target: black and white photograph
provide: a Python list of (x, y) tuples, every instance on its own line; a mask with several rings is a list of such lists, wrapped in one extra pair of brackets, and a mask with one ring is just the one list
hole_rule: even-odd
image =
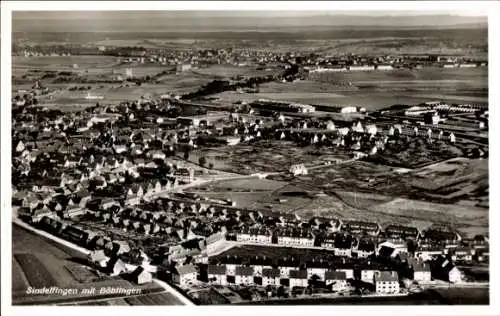
[(8, 290), (8, 306), (132, 306), (251, 307), (296, 305), (321, 306), (339, 307), (448, 305), (491, 306), (490, 270), (490, 188), (489, 79), (495, 75), (489, 68), (489, 33), (494, 30), (487, 9), (498, 10), (498, 4), (479, 2), (475, 12), (472, 1), (437, 7), (426, 1), (400, 11), (396, 2), (380, 11), (376, 1), (342, 10), (343, 3), (326, 2), (326, 6), (284, 2), (273, 10), (236, 2), (189, 5), (173, 10), (166, 1), (141, 8), (140, 2), (91, 7), (64, 8), (64, 1), (44, 6), (42, 1), (15, 10), (15, 1), (9, 1), (10, 32), (2, 31), (2, 289)]

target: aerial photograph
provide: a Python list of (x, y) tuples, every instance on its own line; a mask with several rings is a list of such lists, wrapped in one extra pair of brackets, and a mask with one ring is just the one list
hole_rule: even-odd
[(12, 305), (101, 306), (193, 305), (490, 305), (489, 194), (488, 17), (439, 11), (159, 11), (12, 11), (11, 119), (12, 257)]

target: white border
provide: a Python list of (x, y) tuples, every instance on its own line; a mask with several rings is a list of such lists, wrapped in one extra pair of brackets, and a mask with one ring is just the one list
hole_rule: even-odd
[[(92, 2), (77, 1), (73, 2), (45, 1), (2, 1), (1, 6), (1, 53), (1, 127), (1, 227), (2, 263), (1, 268), (2, 292), (2, 315), (55, 315), (65, 311), (64, 307), (11, 307), (11, 241), (10, 210), (11, 190), (10, 177), (11, 143), (10, 139), (11, 127), (10, 101), (11, 97), (11, 11), (75, 10), (86, 11), (109, 10), (217, 10), (234, 11), (241, 10), (250, 11), (254, 10), (293, 11), (331, 11), (355, 14), (357, 10), (390, 12), (399, 11), (416, 11), (426, 14), (430, 12), (470, 15), (489, 15), (489, 80), (490, 94), (489, 99), (491, 120), (490, 127), (490, 163), (496, 161), (495, 157), (499, 157), (495, 143), (500, 128), (495, 124), (498, 118), (496, 106), (499, 100), (498, 89), (500, 82), (498, 78), (500, 62), (493, 58), (500, 56), (499, 33), (499, 3), (494, 1), (436, 1), (424, 2), (403, 1), (315, 2), (258, 2), (214, 1), (158, 2), (154, 1), (144, 2), (116, 2), (112, 1)], [(315, 314), (339, 314), (357, 315), (367, 312), (378, 315), (385, 315), (389, 312), (399, 315), (494, 315), (496, 311), (500, 310), (498, 285), (499, 273), (494, 267), (499, 261), (496, 251), (490, 246), (491, 257), (490, 286), (490, 307), (464, 306), (278, 306), (258, 306), (259, 310), (268, 313), (281, 313), (293, 315), (306, 315), (313, 310)], [(138, 307), (134, 308), (114, 307), (72, 307), (66, 311), (74, 315), (87, 315), (89, 311), (123, 315), (161, 313), (198, 314), (206, 316), (207, 312), (220, 314), (225, 313), (235, 315), (234, 306), (206, 306), (202, 307)], [(491, 192), (490, 207), (490, 223), (498, 224), (500, 219), (497, 213), (500, 205), (498, 200), (500, 184), (496, 169), (493, 164), (490, 168), (490, 188)], [(497, 245), (498, 235), (493, 226), (490, 224), (490, 244)], [(239, 307), (236, 312), (245, 315), (251, 315), (255, 311), (247, 307)]]

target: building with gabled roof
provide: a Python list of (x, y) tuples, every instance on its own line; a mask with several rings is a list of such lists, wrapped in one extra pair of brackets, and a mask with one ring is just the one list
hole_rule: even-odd
[(398, 273), (394, 271), (377, 271), (374, 275), (374, 280), (376, 291), (376, 293), (381, 294), (392, 294), (399, 293), (400, 288), (399, 284), (399, 280)]
[(193, 265), (189, 264), (188, 265), (184, 265), (182, 266), (176, 267), (172, 275), (173, 282), (180, 285), (181, 286), (186, 286), (190, 284), (197, 282), (197, 274), (198, 274), (196, 269)]

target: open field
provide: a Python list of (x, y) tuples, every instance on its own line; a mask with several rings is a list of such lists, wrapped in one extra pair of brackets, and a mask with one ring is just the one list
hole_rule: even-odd
[[(12, 56), (13, 75), (17, 73), (17, 71), (32, 69), (61, 71), (66, 70), (76, 70), (93, 69), (97, 68), (103, 70), (109, 70), (118, 63), (116, 57), (108, 56), (96, 56), (92, 55), (90, 56), (50, 56), (30, 57)], [(73, 68), (73, 64), (77, 64), (78, 68)]]
[(340, 106), (354, 105), (367, 108), (369, 110), (377, 110), (395, 104), (416, 104), (435, 99), (451, 103), (472, 102), (488, 102), (488, 72), (486, 67), (481, 68), (460, 69), (425, 68), (421, 70), (405, 70), (333, 73), (324, 75), (323, 81), (311, 80), (306, 80), (289, 83), (280, 83), (274, 82), (262, 84), (258, 93), (239, 93), (230, 91), (213, 95), (226, 102), (234, 102), (240, 100), (249, 102), (264, 98), (310, 104)]
[[(415, 189), (413, 185), (424, 179), (416, 179), (414, 173), (426, 173), (427, 187), (439, 183), (441, 175), (432, 173), (432, 168), (439, 170), (444, 163), (437, 164), (403, 174), (397, 172), (391, 167), (358, 161), (345, 164), (327, 166), (312, 171), (307, 175), (285, 179), (281, 177), (272, 177), (285, 185), (276, 188), (263, 186), (261, 191), (253, 189), (260, 180), (239, 181), (235, 184), (239, 189), (229, 191), (222, 182), (207, 188), (193, 188), (189, 190), (209, 198), (222, 200), (231, 199), (238, 207), (284, 213), (294, 213), (304, 218), (320, 216), (346, 219), (375, 220), (383, 225), (393, 223), (412, 225), (422, 229), (434, 223), (449, 224), (467, 235), (482, 234), (488, 231), (488, 201), (484, 199), (485, 191), (475, 191), (467, 196), (463, 196), (458, 200), (445, 200), (441, 198), (432, 198), (420, 189)], [(462, 159), (462, 170), (457, 164), (455, 173), (471, 183), (465, 182), (464, 187), (477, 182), (484, 185), (484, 180), (487, 175), (487, 162), (466, 159)], [(467, 179), (470, 170), (483, 171), (483, 175)], [(480, 162), (483, 167), (473, 167)], [(449, 167), (443, 167), (444, 170), (450, 171)], [(326, 194), (317, 194), (323, 190)], [(462, 189), (457, 186), (457, 191)]]
[(269, 172), (288, 171), (292, 163), (315, 163), (333, 158), (346, 159), (345, 153), (339, 152), (333, 152), (330, 150), (317, 148), (312, 146), (302, 147), (298, 147), (292, 142), (284, 141), (265, 140), (249, 143), (243, 143), (232, 146), (202, 149), (194, 151), (190, 153), (189, 160), (197, 164), (199, 157), (203, 156), (207, 159), (207, 164), (212, 163), (214, 169), (243, 174), (250, 174), (258, 172)]
[(88, 306), (162, 306), (183, 305), (172, 294), (165, 292), (160, 293), (153, 293), (129, 297), (109, 299), (105, 300), (92, 300), (80, 303), (70, 304), (67, 305)]
[(204, 190), (212, 192), (252, 192), (269, 191), (273, 191), (282, 187), (287, 184), (285, 182), (263, 179), (256, 179), (235, 180), (221, 181), (202, 186), (196, 187), (195, 190)]
[(230, 78), (238, 76), (263, 76), (272, 75), (278, 71), (274, 69), (264, 70), (266, 69), (259, 70), (254, 66), (243, 66), (221, 65), (214, 65), (206, 68), (194, 69), (190, 72), (197, 74), (208, 76), (216, 78)]

